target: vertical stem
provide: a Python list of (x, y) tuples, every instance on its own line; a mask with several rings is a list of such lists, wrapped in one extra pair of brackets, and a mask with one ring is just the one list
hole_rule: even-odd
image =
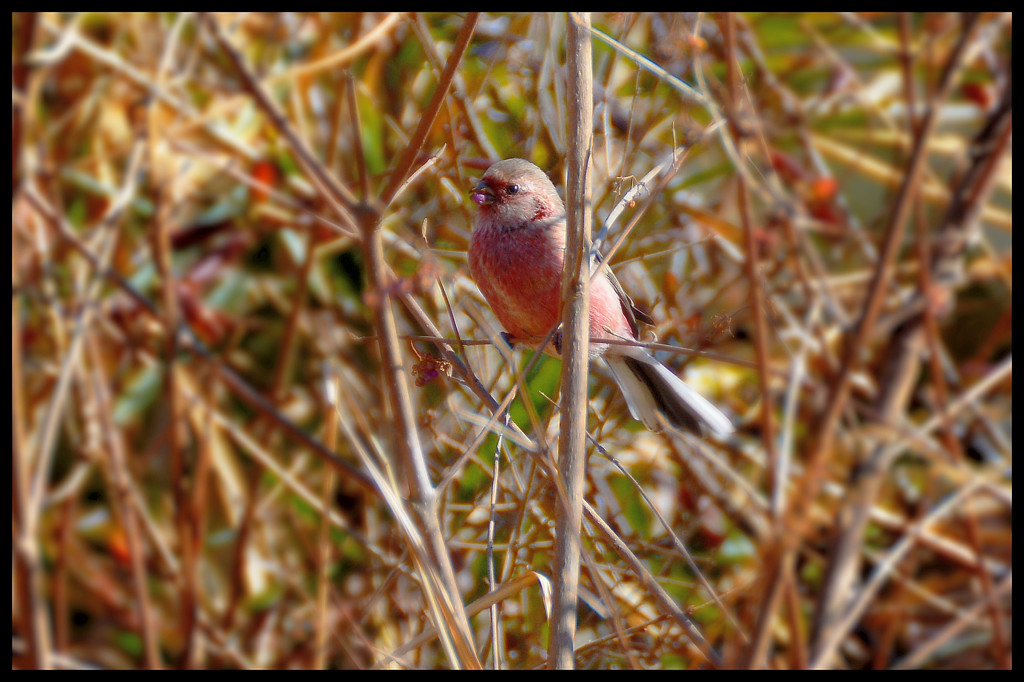
[(115, 427), (112, 416), (113, 404), (108, 381), (104, 375), (100, 342), (95, 333), (85, 333), (85, 343), (88, 360), (92, 367), (93, 390), (98, 409), (99, 425), (105, 437), (114, 506), (129, 549), (133, 593), (136, 601), (134, 605), (138, 619), (143, 648), (143, 664), (147, 670), (159, 670), (162, 666), (158, 624), (149, 593), (148, 584), (149, 577), (145, 560), (145, 544), (142, 538), (138, 511), (135, 506), (133, 486), (128, 468), (128, 456), (121, 434)]
[(561, 392), (561, 424), (558, 466), (566, 494), (560, 505), (555, 553), (554, 601), (549, 664), (556, 669), (574, 668), (574, 643), (579, 567), (586, 436), (586, 399), (589, 341), (589, 292), (592, 213), (589, 172), (591, 156), (593, 123), (592, 67), (589, 13), (571, 14), (568, 28), (569, 170), (567, 182), (567, 243), (562, 281), (563, 313)]
[[(785, 483), (775, 479), (777, 458), (774, 445), (775, 434), (770, 393), (767, 319), (765, 313), (766, 303), (762, 286), (755, 236), (749, 209), (749, 189), (741, 172), (737, 177), (737, 199), (744, 231), (745, 269), (750, 288), (750, 302), (755, 331), (755, 345), (759, 381), (762, 393), (761, 408), (762, 445), (767, 456), (768, 488), (773, 491), (773, 498), (778, 499), (779, 486)], [(767, 602), (772, 608), (761, 611), (752, 640), (741, 656), (744, 664), (754, 668), (763, 668), (768, 649), (774, 615), (783, 596), (789, 566), (784, 564), (773, 572), (767, 571), (761, 574)], [(735, 16), (730, 12), (724, 16), (723, 27), (728, 56), (727, 63), (729, 115), (732, 130), (741, 150), (745, 144), (746, 133), (738, 122), (744, 105), (740, 88), (740, 70), (736, 48)], [(772, 542), (772, 552), (776, 551)], [(780, 510), (774, 509), (777, 516)]]
[[(332, 551), (329, 513), (324, 513), (321, 518), (319, 532), (317, 554), (317, 590), (314, 638), (314, 649), (313, 668), (317, 670), (326, 670), (328, 647), (328, 627), (330, 578), (329, 573)], [(337, 445), (337, 410), (332, 407), (337, 404), (336, 393), (338, 389), (334, 384), (338, 379), (330, 376), (329, 369), (325, 368), (324, 381), (328, 392), (333, 394), (328, 403), (332, 409), (326, 409), (324, 438), (326, 446), (334, 452)], [(324, 510), (331, 509), (335, 485), (335, 473), (332, 467), (325, 467), (321, 489), (321, 501)]]
[[(487, 532), (487, 556), (488, 590), (492, 592), (496, 590), (498, 586), (495, 570), (494, 559), (495, 520), (499, 491), (500, 463), (503, 438), (503, 432), (499, 432), (496, 446), (494, 452), (490, 498), (490, 511)], [(492, 666), (493, 670), (501, 670), (503, 654), (502, 630), (500, 620), (500, 603), (496, 600), (489, 608), (491, 623), (491, 632)], [(508, 428), (509, 414), (507, 408), (504, 412), (505, 428)]]
[(24, 643), (25, 653), (23, 657), (12, 657), (12, 667), (47, 669), (51, 667), (52, 642), (50, 618), (45, 597), (44, 576), (40, 548), (31, 518), (31, 458), (28, 445), (28, 418), (23, 371), (24, 356), (21, 342), (23, 333), (22, 313), (23, 297), (20, 293), (19, 245), (20, 239), (17, 229), (12, 229), (12, 287), (15, 293), (12, 299), (12, 481), (12, 600), (16, 606), (13, 622)]

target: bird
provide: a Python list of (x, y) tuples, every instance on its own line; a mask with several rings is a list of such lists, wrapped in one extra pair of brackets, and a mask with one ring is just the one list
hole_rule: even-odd
[[(493, 163), (473, 188), (471, 198), (478, 208), (468, 251), (470, 274), (509, 337), (540, 343), (561, 322), (561, 282), (566, 242), (566, 208), (551, 180), (538, 166), (524, 159), (512, 158)], [(726, 415), (640, 345), (590, 343), (590, 356), (603, 358), (624, 397), (631, 415), (653, 431), (661, 431), (666, 423), (678, 429), (701, 436), (709, 432), (725, 437), (735, 429)], [(589, 326), (591, 339), (637, 340), (640, 322), (653, 325), (655, 321), (635, 306), (609, 267), (603, 268), (590, 282)], [(557, 334), (554, 345), (554, 354), (561, 352)]]

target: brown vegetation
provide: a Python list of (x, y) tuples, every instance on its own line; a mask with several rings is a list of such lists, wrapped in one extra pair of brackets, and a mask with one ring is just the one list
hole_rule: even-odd
[[(474, 213), (465, 193), (492, 160), (519, 155), (545, 168), (562, 189), (567, 169), (566, 32), (565, 14), (21, 14), (12, 14), (12, 664), (16, 667), (538, 667), (546, 663), (557, 499), (558, 360), (503, 346), (496, 321), (468, 276), (465, 253)], [(634, 421), (601, 365), (591, 366), (576, 666), (596, 668), (1012, 667), (1012, 14), (634, 14), (593, 15), (595, 237), (626, 290), (659, 321), (647, 338), (665, 361), (734, 419), (738, 434), (725, 442), (649, 432)]]

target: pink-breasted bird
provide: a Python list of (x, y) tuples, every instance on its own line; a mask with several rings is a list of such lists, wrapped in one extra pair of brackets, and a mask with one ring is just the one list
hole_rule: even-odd
[[(480, 207), (469, 249), (470, 273), (509, 336), (538, 343), (561, 321), (561, 280), (566, 242), (566, 210), (547, 174), (529, 161), (513, 158), (494, 163), (477, 183), (470, 198)], [(718, 409), (680, 379), (642, 346), (590, 343), (591, 357), (603, 356), (625, 398), (631, 414), (655, 432), (662, 429), (659, 412), (669, 424), (700, 435), (705, 428), (724, 436), (734, 431), (731, 421)], [(635, 307), (607, 266), (590, 283), (590, 338), (638, 339), (638, 319), (652, 325), (650, 317)]]

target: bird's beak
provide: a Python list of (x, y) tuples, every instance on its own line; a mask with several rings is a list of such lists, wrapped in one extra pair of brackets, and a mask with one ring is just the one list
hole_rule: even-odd
[(475, 186), (471, 195), (472, 200), (479, 205), (490, 204), (495, 201), (495, 196), (492, 190), (484, 181), (480, 181)]

